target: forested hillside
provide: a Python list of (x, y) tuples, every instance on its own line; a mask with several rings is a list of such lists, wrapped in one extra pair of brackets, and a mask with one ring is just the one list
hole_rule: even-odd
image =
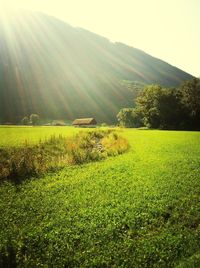
[(121, 43), (113, 43), (103, 37), (80, 28), (75, 28), (57, 19), (40, 13), (25, 12), (21, 14), (16, 14), (9, 19), (5, 17), (0, 19), (0, 123), (9, 122), (18, 122), (24, 116), (33, 113), (37, 113), (43, 118), (73, 119), (77, 117), (94, 117), (100, 122), (114, 122), (117, 113), (121, 107), (131, 107), (138, 89), (142, 88), (144, 84), (158, 83), (165, 86), (177, 86), (183, 81), (193, 77), (179, 69), (149, 55), (140, 50), (133, 48)]

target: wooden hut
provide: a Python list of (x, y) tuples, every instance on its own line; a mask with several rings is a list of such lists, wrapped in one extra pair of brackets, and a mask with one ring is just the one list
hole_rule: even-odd
[(82, 118), (80, 119), (75, 119), (72, 124), (74, 126), (89, 127), (94, 127), (97, 123), (95, 119), (93, 118)]

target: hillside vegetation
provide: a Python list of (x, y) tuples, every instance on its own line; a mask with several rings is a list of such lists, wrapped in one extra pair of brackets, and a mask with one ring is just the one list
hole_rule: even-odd
[[(127, 138), (131, 146), (130, 150), (125, 154), (102, 161), (65, 168), (57, 173), (49, 173), (40, 178), (29, 180), (17, 186), (7, 182), (0, 185), (0, 213), (4, 216), (0, 218), (0, 266), (5, 267), (124, 267), (200, 267), (200, 231), (199, 227), (200, 217), (199, 197), (200, 191), (200, 134), (196, 132), (156, 131), (134, 130), (126, 129), (119, 134)], [(45, 129), (41, 128), (40, 134)]]
[[(0, 123), (11, 122), (18, 122), (25, 116), (34, 113), (38, 114), (43, 118), (70, 120), (81, 117), (94, 117), (100, 122), (114, 122), (120, 108), (132, 106), (132, 102), (135, 95), (134, 90), (136, 84), (138, 89), (142, 88), (144, 84), (158, 83), (165, 86), (176, 86), (185, 80), (192, 79), (191, 75), (159, 59), (153, 57), (140, 50), (121, 43), (112, 43), (107, 39), (83, 29), (73, 27), (55, 18), (36, 12), (24, 12), (24, 14), (16, 14), (8, 21), (0, 21), (0, 38), (1, 42), (0, 49)], [(127, 84), (121, 81), (132, 81)], [(133, 87), (129, 86), (133, 83)]]
[(175, 129), (196, 130), (200, 130), (200, 78), (195, 78), (189, 81), (185, 81), (179, 88), (165, 88), (158, 85), (154, 85), (146, 86), (138, 95), (135, 100), (135, 108), (127, 108), (121, 109), (117, 116), (118, 120), (120, 124), (126, 127), (139, 127), (144, 126), (149, 128), (160, 129)]

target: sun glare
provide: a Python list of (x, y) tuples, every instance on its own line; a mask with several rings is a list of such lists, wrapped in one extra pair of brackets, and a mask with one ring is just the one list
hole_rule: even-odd
[(4, 21), (5, 22), (7, 20), (12, 18), (15, 13), (19, 13), (20, 12), (20, 8), (17, 7), (17, 5), (14, 5), (12, 6), (8, 4), (3, 4), (0, 9), (0, 19)]
[(83, 0), (0, 0), (0, 20), (6, 25), (8, 20), (12, 18), (14, 13), (20, 13), (24, 10), (36, 12), (38, 11), (58, 18), (68, 23), (73, 26), (83, 28), (117, 42), (121, 42), (134, 47), (141, 49), (149, 54), (162, 59), (191, 73), (199, 75), (199, 50), (200, 40), (198, 37), (200, 17), (198, 13), (200, 5), (200, 1), (193, 0), (189, 1), (179, 0), (176, 1), (172, 0), (165, 1), (151, 0), (121, 0), (117, 1), (113, 0)]

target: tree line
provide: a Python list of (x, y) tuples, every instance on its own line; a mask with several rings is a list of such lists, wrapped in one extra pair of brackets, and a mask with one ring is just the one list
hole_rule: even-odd
[(144, 127), (160, 129), (179, 129), (196, 130), (200, 130), (200, 78), (193, 78), (192, 80), (186, 81), (178, 88), (166, 88), (159, 85), (152, 85), (146, 86), (136, 99), (134, 108), (127, 108), (121, 109), (119, 113), (117, 114), (117, 118), (120, 124), (125, 127)]

